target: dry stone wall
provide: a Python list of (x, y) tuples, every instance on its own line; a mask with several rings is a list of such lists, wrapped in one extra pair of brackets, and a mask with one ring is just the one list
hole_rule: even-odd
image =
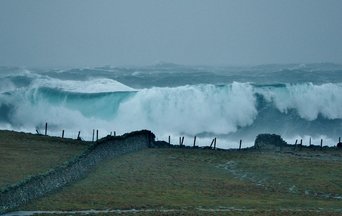
[(87, 149), (83, 154), (61, 166), (42, 174), (31, 177), (15, 185), (8, 187), (0, 192), (0, 214), (26, 203), (32, 200), (54, 191), (66, 185), (76, 181), (84, 177), (97, 165), (104, 160), (111, 159), (123, 154), (137, 151), (154, 145), (154, 134), (146, 130), (134, 132), (118, 137), (111, 137), (109, 136), (102, 139)]

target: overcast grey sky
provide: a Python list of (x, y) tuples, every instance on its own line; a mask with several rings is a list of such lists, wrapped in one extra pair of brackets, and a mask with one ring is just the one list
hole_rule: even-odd
[(107, 65), (147, 65), (156, 63), (161, 61), (192, 65), (249, 65), (271, 63), (295, 63), (328, 62), (342, 63), (342, 0), (167, 0), (111, 0), (55, 0), (0, 0), (0, 65), (23, 66), (84, 66)]

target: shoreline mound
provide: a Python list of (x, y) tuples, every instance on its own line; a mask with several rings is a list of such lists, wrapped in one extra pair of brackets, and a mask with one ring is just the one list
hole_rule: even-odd
[(284, 141), (280, 135), (272, 134), (258, 134), (255, 140), (254, 147), (259, 150), (278, 150), (283, 147), (285, 147), (289, 145), (286, 141)]

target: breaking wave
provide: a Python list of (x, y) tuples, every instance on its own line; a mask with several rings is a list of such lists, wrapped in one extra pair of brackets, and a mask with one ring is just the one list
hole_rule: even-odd
[[(97, 71), (77, 69), (63, 72), (34, 73), (28, 70), (6, 70), (2, 68), (0, 72), (0, 128), (27, 131), (31, 132), (43, 128), (44, 122), (49, 122), (49, 134), (58, 135), (62, 129), (75, 133), (81, 130), (82, 137), (89, 140), (93, 129), (99, 129), (103, 136), (115, 130), (118, 134), (134, 130), (147, 129), (152, 130), (159, 138), (164, 139), (169, 135), (190, 137), (196, 135), (206, 139), (216, 136), (229, 140), (246, 139), (254, 140), (255, 136), (260, 133), (276, 133), (289, 138), (307, 137), (333, 139), (341, 135), (342, 123), (342, 83), (334, 83), (330, 82), (320, 83), (304, 82), (293, 84), (265, 84), (264, 73), (257, 77), (264, 79), (262, 83), (253, 83), (246, 81), (221, 83), (216, 81), (212, 83), (204, 84), (209, 77), (207, 73), (184, 73), (182, 68), (176, 68), (181, 78), (170, 77), (173, 87), (153, 87), (146, 84), (149, 80), (153, 83), (161, 79), (169, 79), (170, 73), (155, 72), (149, 77), (145, 76), (150, 68), (144, 72), (144, 76), (130, 75), (133, 70), (126, 73), (128, 69), (103, 71)], [(197, 79), (193, 84), (183, 84), (182, 78)], [(103, 77), (91, 77), (96, 74), (103, 74)], [(135, 88), (130, 87), (128, 83), (133, 83)], [(336, 71), (333, 77), (339, 77)], [(250, 80), (254, 79), (257, 75), (253, 75)], [(86, 74), (82, 80), (82, 74)], [(246, 79), (242, 76), (237, 78)]]

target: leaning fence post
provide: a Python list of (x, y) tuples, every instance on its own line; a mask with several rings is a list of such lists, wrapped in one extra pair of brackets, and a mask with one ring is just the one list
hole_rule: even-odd
[(47, 134), (47, 123), (46, 121), (45, 128), (45, 137)]
[(193, 148), (194, 147), (196, 146), (196, 136), (194, 136)]
[(62, 130), (62, 138), (64, 138), (64, 130)]
[(239, 150), (241, 150), (242, 142), (241, 138), (240, 140), (239, 145)]
[(215, 141), (215, 138), (214, 138), (211, 143), (210, 146), (211, 149)]
[(215, 138), (214, 141), (215, 139), (214, 144), (214, 151), (216, 148), (216, 136)]
[(184, 144), (184, 135), (182, 138), (182, 142), (181, 142), (183, 146)]

